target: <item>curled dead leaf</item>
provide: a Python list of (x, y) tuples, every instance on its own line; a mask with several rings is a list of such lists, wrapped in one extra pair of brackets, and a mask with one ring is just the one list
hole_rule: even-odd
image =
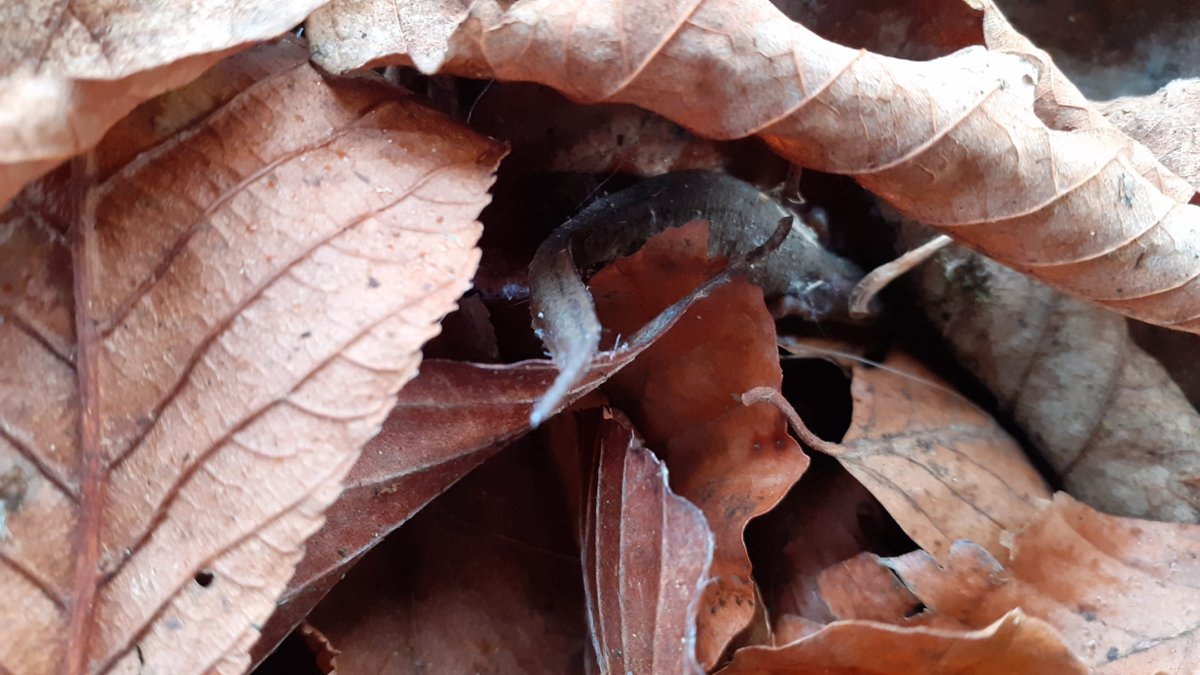
[(0, 544), (0, 664), (9, 672), (239, 672), (263, 622), (345, 475), (420, 362), (419, 348), (467, 285), (478, 259), (479, 214), (502, 148), (415, 103), (380, 81), (328, 82), (302, 56), (271, 61), (268, 74), (217, 106), (196, 125), (146, 150), (97, 184), (76, 172), (66, 195), (35, 183), (0, 214), (0, 266), (11, 290), (0, 303), (0, 467), (20, 467), (29, 487)]
[[(1037, 78), (1034, 100), (1034, 111), (1050, 128), (1069, 132), (1084, 131), (1117, 137), (1128, 129), (1120, 128), (1106, 111), (1106, 104), (1089, 101), (1083, 94), (1054, 63), (1050, 55), (1016, 30), (992, 0), (963, 0), (982, 12), (982, 42), (992, 51), (1013, 54), (1036, 66)], [(1164, 194), (1182, 203), (1188, 203), (1195, 189), (1178, 171), (1141, 137), (1131, 134), (1132, 138), (1114, 140), (1126, 148), (1126, 157), (1131, 167)]]
[[(972, 248), (1061, 290), (1147, 322), (1200, 332), (1200, 227), (1200, 207), (1187, 204), (1193, 191), (1134, 142), (1106, 124), (1073, 130), (1043, 121), (1035, 108), (1040, 72), (1027, 57), (971, 47), (928, 62), (905, 61), (833, 44), (786, 18), (767, 0), (709, 0), (696, 4), (660, 2), (613, 5), (587, 1), (535, 0), (513, 4), (484, 0), (473, 3), (444, 46), (422, 66), (426, 71), (537, 82), (553, 87), (578, 101), (638, 104), (709, 138), (737, 138), (756, 133), (790, 161), (823, 171), (849, 175), (907, 215), (936, 227)], [(355, 62), (406, 62), (406, 43), (381, 44)], [(324, 63), (335, 70), (348, 65)]]
[(1149, 148), (1163, 164), (1193, 185), (1200, 185), (1200, 120), (1197, 112), (1200, 108), (1200, 79), (1174, 80), (1154, 94), (1140, 97), (1124, 97), (1096, 104), (1103, 115), (1114, 125)]
[[(773, 508), (804, 471), (809, 461), (788, 434), (782, 415), (769, 405), (742, 406), (736, 395), (755, 386), (779, 386), (782, 378), (775, 341), (774, 324), (758, 287), (738, 278), (695, 303), (679, 321), (631, 364), (611, 378), (604, 389), (620, 409), (626, 412), (670, 470), (671, 489), (702, 509), (716, 539), (711, 573), (713, 580), (704, 593), (698, 621), (697, 657), (703, 667), (712, 668), (729, 642), (754, 616), (756, 604), (750, 562), (742, 536), (747, 521)], [(620, 260), (594, 275), (591, 286), (598, 315), (606, 329), (625, 336), (634, 332), (677, 298), (686, 295), (723, 264), (708, 260), (704, 222), (697, 222), (659, 234), (635, 255)]]

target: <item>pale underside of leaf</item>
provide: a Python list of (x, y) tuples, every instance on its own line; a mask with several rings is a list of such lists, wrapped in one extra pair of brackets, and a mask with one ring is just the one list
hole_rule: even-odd
[[(1034, 111), (1038, 70), (1022, 57), (977, 47), (924, 63), (894, 59), (830, 43), (785, 17), (767, 0), (711, 0), (700, 2), (601, 3), (536, 0), (522, 3), (476, 2), (451, 37), (436, 68), (441, 72), (543, 83), (579, 101), (631, 103), (652, 110), (709, 138), (735, 138), (757, 133), (789, 160), (818, 170), (851, 175), (905, 214), (935, 226), (974, 249), (1063, 291), (1148, 322), (1196, 332), (1200, 325), (1200, 207), (1188, 204), (1192, 190), (1108, 125), (1068, 131), (1048, 127)], [(358, 58), (363, 62), (405, 61), (403, 42)]]
[(994, 394), (1001, 409), (1010, 412), (1038, 452), (1058, 474), (1066, 491), (1106, 513), (1180, 522), (1198, 522), (1200, 512), (1200, 416), (1163, 367), (1135, 344), (1122, 317), (1061, 295), (1039, 283), (958, 247), (941, 252), (917, 274), (927, 314), (957, 353), (961, 363), (973, 371)]
[(1115, 126), (1147, 146), (1169, 168), (1193, 184), (1200, 184), (1200, 83), (1200, 79), (1180, 79), (1173, 81), (1155, 93), (1141, 97), (1125, 97), (1097, 104), (1101, 111)]
[(0, 246), (0, 258), (17, 291), (1, 305), (0, 467), (17, 466), (26, 482), (19, 508), (11, 508), (0, 548), (0, 665), (12, 672), (237, 671), (284, 584), (364, 441), (376, 431), (401, 385), (415, 373), (420, 347), (465, 288), (477, 262), (478, 215), (500, 153), (491, 143), (449, 123), (378, 83), (330, 84), (301, 60), (293, 60), (184, 131), (143, 153), (103, 182), (86, 189), (76, 221), (56, 221), (61, 196), (28, 189), (2, 217), (0, 230), (16, 234)]

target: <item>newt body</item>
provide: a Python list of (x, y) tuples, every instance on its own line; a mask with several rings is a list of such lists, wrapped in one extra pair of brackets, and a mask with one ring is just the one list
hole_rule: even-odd
[[(702, 219), (709, 222), (709, 255), (740, 260), (771, 237), (782, 219), (796, 215), (767, 194), (728, 174), (704, 171), (683, 171), (646, 179), (629, 188), (596, 200), (551, 234), (539, 248), (530, 266), (530, 292), (534, 323), (560, 370), (559, 378), (535, 408), (532, 418), (535, 424), (555, 408), (597, 353), (601, 330), (590, 295), (578, 270), (593, 270), (636, 251), (649, 239), (666, 229)], [(797, 315), (813, 320), (849, 318), (847, 298), (864, 273), (856, 264), (823, 248), (815, 232), (799, 218), (794, 218), (791, 231), (779, 246), (746, 269), (748, 280), (761, 287), (776, 316)]]

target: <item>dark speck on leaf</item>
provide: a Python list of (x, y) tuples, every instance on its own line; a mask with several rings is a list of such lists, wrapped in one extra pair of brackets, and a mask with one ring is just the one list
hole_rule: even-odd
[(299, 337), (303, 339), (311, 337), (312, 333), (312, 331), (307, 330), (303, 332), (302, 332)]

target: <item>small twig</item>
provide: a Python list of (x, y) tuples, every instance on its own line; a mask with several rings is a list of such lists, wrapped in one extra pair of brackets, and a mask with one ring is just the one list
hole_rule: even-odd
[(897, 278), (924, 262), (953, 241), (947, 235), (939, 235), (924, 244), (907, 252), (894, 260), (878, 267), (867, 274), (856, 286), (850, 296), (850, 316), (857, 318), (871, 314), (869, 308), (876, 295)]
[(803, 443), (823, 453), (834, 456), (840, 454), (840, 449), (838, 445), (821, 439), (809, 430), (799, 415), (777, 388), (766, 386), (751, 389), (742, 394), (741, 399), (742, 404), (747, 406), (761, 402), (773, 405), (784, 415), (793, 431)]

